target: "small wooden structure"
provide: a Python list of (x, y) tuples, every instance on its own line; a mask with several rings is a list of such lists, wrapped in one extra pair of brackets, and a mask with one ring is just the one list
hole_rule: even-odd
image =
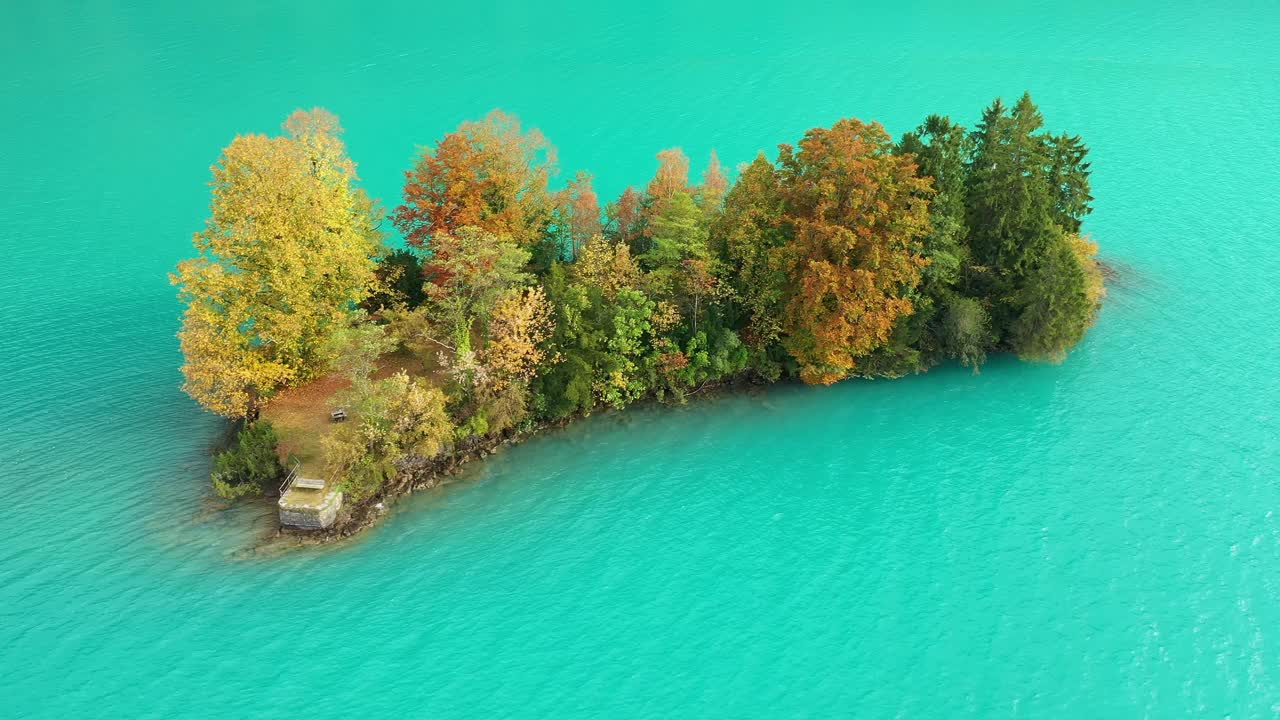
[(343, 422), (347, 420), (347, 412), (344, 408), (336, 408), (331, 411), (331, 419), (335, 422)]

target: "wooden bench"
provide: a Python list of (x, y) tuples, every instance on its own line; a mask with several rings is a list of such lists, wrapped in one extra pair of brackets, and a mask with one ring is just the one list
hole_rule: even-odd
[(303, 478), (297, 478), (294, 483), (294, 487), (303, 489), (314, 490), (319, 490), (324, 488), (325, 483), (323, 479)]
[(331, 411), (331, 419), (335, 422), (343, 422), (347, 420), (347, 413), (345, 408), (337, 408)]

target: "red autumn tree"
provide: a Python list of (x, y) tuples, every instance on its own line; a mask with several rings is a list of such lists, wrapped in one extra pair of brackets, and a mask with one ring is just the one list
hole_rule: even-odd
[(550, 176), (555, 173), (555, 151), (537, 129), (523, 130), (517, 118), (495, 109), (481, 121), (466, 121), (430, 148), (423, 148), (412, 170), (407, 171), (403, 203), (395, 210), (395, 223), (412, 245), (423, 247), (438, 233), (451, 234), (466, 226), (476, 227), (496, 235), (508, 237), (520, 246), (529, 247), (538, 240), (552, 207), (548, 184)]
[(829, 129), (817, 128), (806, 133), (797, 150), (788, 145), (780, 146), (779, 167), (785, 220), (791, 227), (791, 240), (787, 248), (788, 300), (783, 312), (784, 346), (801, 365), (801, 378), (807, 382), (829, 384), (847, 376), (859, 359), (885, 343), (896, 321), (913, 310), (907, 295), (917, 284), (926, 261), (921, 254), (920, 239), (929, 231), (928, 200), (932, 181), (917, 177), (915, 164), (909, 156), (894, 155), (892, 139), (879, 123), (866, 124), (856, 119), (844, 119)]

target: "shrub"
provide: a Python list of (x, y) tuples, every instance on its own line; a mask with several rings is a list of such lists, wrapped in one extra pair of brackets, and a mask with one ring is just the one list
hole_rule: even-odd
[(454, 427), (446, 411), (446, 397), (440, 390), (410, 377), (402, 371), (389, 377), (352, 390), (346, 399), (356, 417), (322, 438), (326, 471), (352, 502), (359, 502), (374, 496), (396, 473), (396, 461), (408, 455), (432, 457), (445, 450), (454, 436)]
[(232, 500), (242, 497), (262, 494), (264, 490), (281, 480), (285, 471), (277, 455), (277, 436), (271, 424), (265, 420), (243, 427), (238, 434), (236, 446), (217, 455), (214, 462), (211, 478), (215, 491), (222, 497)]
[(982, 305), (975, 299), (956, 294), (949, 297), (940, 319), (939, 338), (942, 349), (947, 355), (958, 360), (961, 364), (973, 368), (975, 372), (986, 361), (986, 348), (990, 340), (990, 319)]

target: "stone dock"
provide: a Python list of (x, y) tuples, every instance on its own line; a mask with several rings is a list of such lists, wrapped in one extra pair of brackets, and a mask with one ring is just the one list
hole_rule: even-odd
[(278, 503), (279, 509), (279, 519), (282, 526), (307, 530), (323, 530), (333, 525), (343, 504), (343, 493), (334, 488), (329, 487), (326, 481), (298, 476), (296, 467), (284, 484)]

